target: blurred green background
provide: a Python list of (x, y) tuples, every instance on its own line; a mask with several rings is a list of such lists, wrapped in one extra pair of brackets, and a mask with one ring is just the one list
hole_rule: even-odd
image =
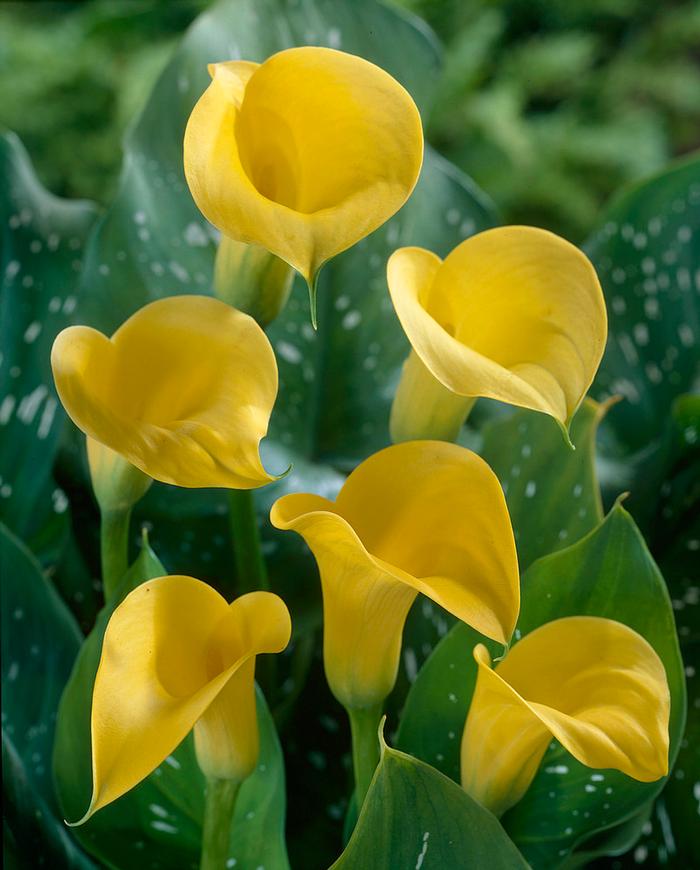
[[(670, 158), (700, 147), (700, 4), (695, 0), (658, 3), (647, 0), (401, 0), (402, 5), (425, 18), (445, 44), (445, 68), (431, 115), (425, 119), (430, 141), (494, 197), (506, 222), (526, 222), (548, 227), (578, 242), (587, 234), (602, 203), (623, 184), (663, 166)], [(117, 184), (123, 131), (139, 109), (181, 32), (209, 2), (204, 0), (91, 0), (81, 3), (8, 2), (0, 5), (0, 122), (20, 134), (44, 182), (54, 193), (108, 202)]]

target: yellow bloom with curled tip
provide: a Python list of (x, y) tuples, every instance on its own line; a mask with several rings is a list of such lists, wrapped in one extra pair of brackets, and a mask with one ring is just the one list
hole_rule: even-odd
[(134, 787), (154, 770), (194, 728), (195, 748), (199, 765), (207, 776), (240, 782), (252, 772), (258, 759), (259, 742), (254, 681), (255, 658), (258, 654), (281, 652), (289, 643), (291, 624), (288, 610), (280, 597), (268, 592), (251, 592), (229, 604), (210, 586), (188, 576), (167, 576), (146, 582), (130, 593), (112, 614), (105, 633), (102, 654), (94, 686), (91, 713), (93, 792), (89, 808), (78, 824)]
[(552, 736), (580, 762), (592, 768), (614, 768), (642, 782), (655, 781), (668, 774), (670, 695), (664, 666), (654, 649), (641, 635), (620, 622), (598, 617), (582, 616), (561, 618), (536, 629), (516, 644), (493, 670), (487, 648), (479, 644), (473, 652), (478, 665), (477, 682), (463, 734), (461, 750), (461, 776), (464, 789), (499, 816), (520, 800), (530, 785)]
[(299, 47), (278, 52), (261, 64), (241, 60), (210, 65), (211, 83), (192, 111), (184, 136), (184, 170), (194, 200), (206, 218), (230, 239), (262, 246), (294, 267), (308, 282), (315, 319), (315, 279), (323, 263), (356, 243), (390, 218), (405, 203), (417, 180), (424, 155), (420, 115), (410, 95), (389, 74), (364, 59), (340, 51), (319, 47)]
[(248, 489), (263, 485), (274, 479), (262, 466), (258, 446), (265, 435), (277, 392), (278, 378), (275, 357), (267, 337), (253, 319), (215, 299), (197, 296), (175, 296), (148, 304), (133, 315), (110, 338), (87, 326), (72, 326), (60, 332), (53, 345), (51, 361), (57, 392), (69, 416), (86, 435), (114, 451), (151, 478), (185, 487), (224, 487)]
[(533, 227), (513, 226), (485, 231), (464, 241), (442, 261), (435, 254), (420, 248), (400, 248), (390, 258), (387, 270), (388, 284), (395, 309), (412, 347), (392, 409), (391, 428), (394, 441), (423, 437), (441, 437), (453, 441), (476, 397), (485, 397), (549, 414), (568, 432), (569, 423), (592, 382), (604, 351), (607, 334), (607, 315), (602, 291), (592, 264), (580, 250), (554, 234)]
[(396, 445), (376, 453), (355, 469), (343, 486), (335, 502), (310, 494), (289, 494), (277, 500), (270, 514), (274, 526), (300, 533), (313, 552), (320, 570), (324, 607), (324, 661), (329, 684), (338, 700), (351, 710), (376, 706), (390, 693), (396, 679), (404, 621), (418, 593), (422, 593), (488, 637), (504, 644), (510, 639), (519, 611), (519, 577), (513, 533), (501, 486), (488, 465), (473, 452), (454, 444), (424, 441)]

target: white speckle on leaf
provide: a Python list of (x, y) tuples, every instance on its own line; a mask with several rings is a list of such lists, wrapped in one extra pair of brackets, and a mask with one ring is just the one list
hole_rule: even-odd
[(694, 336), (692, 328), (686, 323), (679, 325), (678, 329), (678, 333), (681, 344), (685, 347), (692, 347), (694, 343)]
[(404, 663), (407, 677), (410, 683), (414, 682), (417, 676), (418, 671), (417, 660), (415, 652), (411, 647), (404, 650)]
[(565, 765), (553, 765), (545, 768), (545, 773), (552, 774), (560, 775), (564, 775), (569, 772), (569, 768)]
[(634, 339), (637, 345), (641, 347), (648, 345), (649, 341), (649, 331), (648, 326), (644, 323), (638, 323), (633, 327)]
[(183, 234), (185, 241), (189, 246), (196, 247), (205, 247), (208, 245), (209, 241), (208, 237), (201, 225), (195, 222), (191, 222), (186, 227)]
[(150, 824), (153, 829), (163, 832), (163, 833), (176, 834), (179, 832), (179, 829), (175, 826), (163, 821), (159, 820), (153, 820)]
[(10, 260), (7, 264), (5, 271), (5, 277), (8, 282), (13, 280), (16, 276), (20, 270), (21, 266), (19, 261), (15, 260)]
[(342, 325), (344, 329), (349, 330), (356, 328), (360, 323), (362, 319), (362, 315), (358, 310), (353, 310), (346, 313), (342, 320)]
[(0, 404), (0, 425), (5, 425), (9, 421), (15, 406), (16, 400), (13, 395), (7, 394)]
[(34, 342), (40, 333), (42, 328), (42, 324), (38, 321), (32, 321), (27, 327), (24, 333), (24, 341), (29, 344)]
[(416, 861), (415, 870), (421, 870), (428, 848), (428, 842), (430, 835), (430, 833), (426, 831), (423, 836), (423, 839), (421, 851), (418, 856)]
[(175, 278), (183, 283), (186, 283), (190, 281), (190, 275), (187, 269), (176, 261), (172, 260), (168, 262), (168, 268), (175, 277)]
[(48, 397), (45, 404), (44, 409), (42, 413), (37, 431), (37, 437), (41, 440), (45, 439), (50, 433), (57, 407), (57, 401), (52, 397)]
[(37, 413), (42, 402), (48, 393), (47, 387), (42, 384), (37, 387), (29, 394), (22, 399), (17, 410), (17, 416), (20, 421), (27, 425), (32, 423)]
[(297, 347), (285, 341), (280, 341), (276, 344), (276, 348), (279, 354), (283, 359), (292, 364), (298, 364), (302, 359), (302, 353)]

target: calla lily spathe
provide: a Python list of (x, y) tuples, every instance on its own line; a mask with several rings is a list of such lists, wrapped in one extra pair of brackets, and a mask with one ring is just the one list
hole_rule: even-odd
[(241, 60), (210, 65), (212, 82), (193, 109), (185, 132), (184, 147), (185, 174), (194, 200), (206, 218), (231, 239), (264, 247), (294, 267), (306, 279), (312, 291), (322, 264), (378, 228), (404, 204), (417, 181), (424, 153), (420, 115), (409, 93), (386, 72), (364, 59), (340, 51), (319, 47), (298, 47), (276, 53), (261, 64)]
[(482, 644), (473, 650), (478, 666), (477, 682), (461, 743), (461, 785), (498, 816), (519, 801), (530, 785), (546, 749), (553, 736), (580, 762), (592, 768), (613, 768), (643, 782), (655, 781), (668, 773), (670, 694), (664, 666), (651, 645), (631, 628), (610, 619), (584, 616), (562, 618), (536, 629), (516, 644), (493, 670), (488, 652)]
[(531, 227), (515, 226), (488, 230), (465, 240), (442, 261), (435, 254), (420, 248), (399, 248), (389, 260), (387, 273), (392, 302), (412, 347), (392, 409), (392, 438), (397, 441), (420, 437), (440, 437), (453, 441), (475, 397), (486, 397), (552, 415), (565, 430), (591, 384), (603, 354), (607, 333), (607, 318), (603, 294), (593, 266), (580, 250), (552, 233)]
[(92, 328), (77, 325), (63, 330), (55, 339), (50, 360), (58, 393), (71, 419), (86, 435), (116, 452), (151, 478), (185, 487), (226, 487), (249, 490), (275, 479), (262, 467), (258, 445), (266, 433), (277, 392), (278, 378), (274, 353), (265, 334), (252, 318), (212, 298), (196, 296), (176, 296), (150, 303), (131, 316), (110, 339)]
[(272, 506), (271, 521), (279, 529), (292, 529), (302, 535), (313, 552), (320, 570), (324, 607), (324, 660), (328, 682), (337, 699), (349, 709), (373, 708), (389, 694), (396, 680), (404, 622), (417, 593), (423, 593), (460, 619), (504, 645), (510, 639), (519, 611), (519, 577), (513, 533), (501, 485), (487, 464), (473, 452), (456, 445), (426, 441), (401, 444), (380, 451), (359, 465), (346, 481), (335, 502), (312, 494), (285, 495)]
[(194, 728), (195, 748), (199, 764), (206, 776), (240, 782), (252, 772), (258, 759), (259, 743), (254, 682), (255, 655), (281, 652), (288, 644), (292, 625), (286, 606), (278, 596), (268, 592), (253, 592), (242, 596), (229, 605), (212, 587), (188, 576), (168, 576), (146, 582), (130, 593), (112, 614), (105, 633), (102, 654), (94, 686), (91, 717), (93, 790), (90, 806), (80, 823), (131, 789), (152, 772)]

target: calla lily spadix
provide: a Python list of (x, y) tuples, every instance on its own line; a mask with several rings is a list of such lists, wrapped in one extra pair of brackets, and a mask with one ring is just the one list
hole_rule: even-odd
[(267, 337), (252, 318), (210, 297), (176, 296), (150, 303), (135, 313), (110, 338), (87, 326), (72, 326), (62, 331), (54, 342), (51, 359), (56, 388), (68, 415), (86, 435), (114, 451), (151, 478), (184, 487), (226, 487), (243, 490), (258, 487), (276, 479), (263, 468), (259, 454), (259, 442), (265, 436), (277, 392), (278, 378), (275, 357)]
[(602, 291), (592, 264), (580, 250), (554, 234), (533, 227), (513, 226), (485, 231), (464, 241), (442, 261), (434, 254), (421, 248), (401, 248), (391, 256), (386, 273), (394, 307), (412, 347), (392, 408), (391, 425), (393, 441), (432, 437), (454, 440), (476, 397), (486, 397), (552, 415), (568, 436), (569, 423), (592, 382), (604, 351), (607, 333), (607, 315)]
[(378, 452), (359, 465), (347, 479), (335, 502), (312, 494), (290, 494), (278, 499), (271, 510), (271, 522), (279, 529), (291, 529), (302, 535), (316, 558), (321, 576), (324, 610), (324, 662), (329, 685), (338, 700), (348, 709), (372, 708), (384, 700), (395, 684), (404, 622), (417, 593), (423, 593), (463, 621), (504, 645), (511, 637), (519, 611), (519, 577), (513, 533), (503, 493), (495, 475), (482, 459), (465, 448), (443, 442), (423, 441), (396, 445)]
[(419, 112), (407, 91), (385, 71), (360, 57), (323, 47), (300, 47), (281, 51), (259, 64), (247, 61), (219, 62), (208, 67), (213, 80), (192, 111), (184, 137), (184, 170), (194, 200), (206, 218), (229, 239), (262, 246), (294, 267), (309, 283), (314, 324), (316, 279), (322, 264), (357, 242), (389, 219), (406, 201), (417, 181), (423, 158), (423, 137)]
[(194, 728), (195, 749), (199, 765), (208, 777), (242, 782), (258, 763), (259, 743), (254, 682), (255, 656), (261, 653), (280, 653), (288, 644), (292, 627), (288, 611), (281, 598), (269, 592), (251, 592), (229, 604), (210, 586), (188, 576), (168, 576), (146, 582), (130, 593), (112, 614), (105, 633), (100, 663), (94, 686), (91, 715), (93, 790), (90, 806), (78, 825), (86, 821), (91, 815), (127, 792), (152, 772)]
[(592, 768), (614, 768), (642, 782), (656, 781), (668, 773), (670, 694), (664, 666), (654, 649), (643, 637), (622, 623), (600, 617), (581, 616), (558, 619), (527, 634), (493, 670), (488, 651), (480, 644), (473, 652), (478, 665), (478, 676), (460, 747), (462, 787), (498, 816), (520, 800), (528, 788), (553, 736), (580, 762)]

